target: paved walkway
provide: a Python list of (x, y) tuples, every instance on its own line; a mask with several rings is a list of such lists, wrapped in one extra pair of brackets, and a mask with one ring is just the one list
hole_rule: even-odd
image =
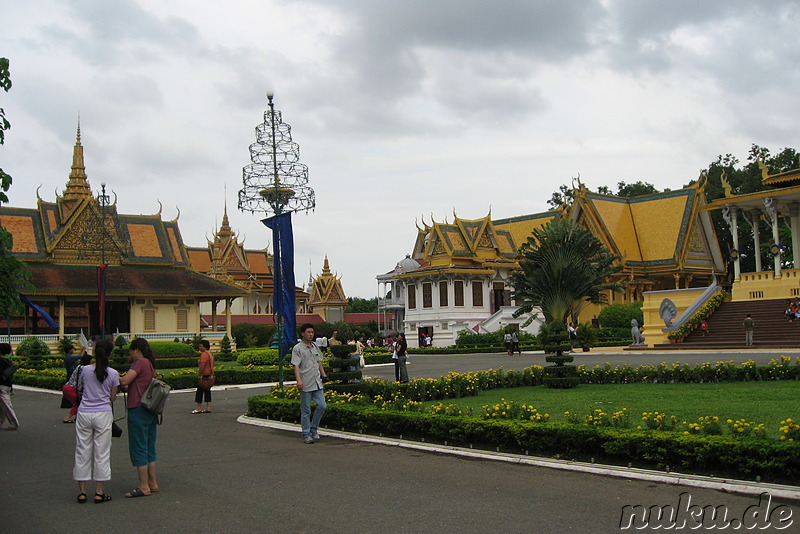
[[(159, 494), (139, 499), (123, 499), (123, 494), (135, 485), (136, 476), (128, 460), (126, 436), (112, 443), (112, 480), (106, 489), (115, 499), (102, 505), (76, 504), (77, 485), (71, 479), (75, 427), (63, 424), (58, 395), (16, 387), (13, 400), (22, 425), (18, 432), (0, 432), (0, 521), (3, 533), (31, 532), (42, 533), (88, 528), (94, 531), (205, 532), (565, 532), (618, 533), (623, 505), (677, 506), (682, 494), (691, 496), (692, 504), (728, 507), (729, 517), (739, 517), (747, 508), (760, 503), (755, 496), (730, 494), (700, 487), (684, 487), (657, 480), (635, 480), (514, 463), (492, 461), (337, 437), (329, 432), (319, 444), (303, 445), (297, 432), (238, 423), (245, 410), (246, 397), (267, 391), (260, 387), (214, 391), (214, 414), (190, 415), (194, 400), (189, 392), (173, 393), (159, 435)], [(769, 507), (785, 506), (796, 525), (800, 524), (800, 502), (773, 499)], [(423, 370), (425, 359), (413, 356), (412, 369)]]

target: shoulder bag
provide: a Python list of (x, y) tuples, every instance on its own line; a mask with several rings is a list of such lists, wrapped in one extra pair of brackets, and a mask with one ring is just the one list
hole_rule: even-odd
[[(163, 412), (171, 387), (162, 380), (156, 377), (154, 368), (148, 359), (147, 361), (153, 371), (154, 376), (145, 390), (141, 395), (140, 404), (148, 411), (157, 415), (162, 416)], [(163, 418), (159, 417), (158, 425), (162, 423)]]
[(199, 375), (198, 380), (198, 384), (200, 388), (207, 389), (211, 389), (215, 383), (214, 365), (214, 361), (213, 356), (211, 356), (210, 363), (210, 374), (206, 375)]

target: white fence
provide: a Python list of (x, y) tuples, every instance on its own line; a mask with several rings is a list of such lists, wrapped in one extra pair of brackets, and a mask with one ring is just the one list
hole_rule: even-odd
[[(113, 341), (119, 336), (123, 336), (127, 341), (131, 341), (135, 337), (139, 337), (151, 340), (166, 340), (171, 341), (175, 339), (183, 340), (185, 339), (189, 340), (194, 337), (194, 333), (181, 332), (141, 333), (131, 334), (131, 333), (119, 333), (109, 334), (111, 340)], [(15, 347), (26, 338), (31, 337), (36, 337), (51, 346), (51, 348), (55, 347), (59, 339), (59, 335), (53, 334), (5, 335), (0, 334), (0, 342), (6, 342)], [(217, 332), (202, 332), (201, 336), (209, 341), (217, 346), (222, 339), (226, 334), (225, 330)], [(78, 334), (66, 334), (66, 337), (76, 338)]]

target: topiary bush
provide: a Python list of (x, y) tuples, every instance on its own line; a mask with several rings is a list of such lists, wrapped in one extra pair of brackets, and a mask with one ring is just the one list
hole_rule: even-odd
[(545, 357), (546, 362), (557, 364), (544, 368), (545, 375), (544, 385), (550, 388), (570, 389), (576, 387), (580, 381), (577, 368), (572, 365), (564, 365), (573, 361), (573, 356), (564, 353), (570, 351), (571, 347), (565, 325), (561, 321), (553, 320), (548, 326), (549, 333), (544, 341), (544, 351), (550, 354)]
[(15, 353), (16, 355), (28, 357), (30, 359), (36, 359), (36, 357), (46, 356), (52, 354), (47, 344), (40, 339), (32, 336), (24, 339), (17, 347)]
[(217, 355), (224, 359), (229, 359), (233, 354), (231, 348), (231, 342), (227, 334), (223, 336), (220, 342), (220, 349)]
[(358, 358), (353, 358), (352, 355), (356, 350), (355, 345), (335, 345), (328, 347), (331, 351), (332, 356), (328, 361), (327, 366), (332, 370), (326, 373), (332, 381), (346, 383), (361, 379), (362, 374), (359, 368), (359, 362)]

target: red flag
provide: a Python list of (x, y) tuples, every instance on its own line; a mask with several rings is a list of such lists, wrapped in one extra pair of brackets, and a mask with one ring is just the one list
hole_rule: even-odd
[(105, 294), (106, 290), (105, 283), (105, 271), (109, 265), (106, 264), (97, 265), (97, 285), (98, 297), (99, 319), (99, 325), (102, 333), (104, 331), (105, 309)]

